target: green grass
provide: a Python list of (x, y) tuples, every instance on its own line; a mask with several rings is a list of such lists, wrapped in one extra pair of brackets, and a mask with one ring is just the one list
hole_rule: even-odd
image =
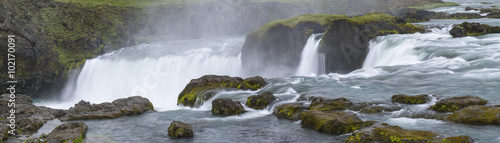
[(355, 24), (360, 25), (367, 24), (367, 23), (379, 21), (384, 20), (386, 21), (391, 20), (395, 20), (396, 18), (396, 17), (383, 13), (371, 13), (361, 16), (356, 16), (348, 19), (349, 22)]
[(177, 5), (188, 4), (203, 3), (217, 1), (215, 0), (56, 0), (54, 1), (65, 2), (78, 3), (86, 5), (107, 5), (123, 7), (147, 7), (151, 6), (172, 5)]
[(426, 4), (418, 6), (413, 6), (409, 8), (420, 9), (424, 9), (428, 10), (437, 8), (442, 7), (458, 6), (460, 6), (460, 4), (453, 2), (446, 2), (442, 3), (434, 3)]

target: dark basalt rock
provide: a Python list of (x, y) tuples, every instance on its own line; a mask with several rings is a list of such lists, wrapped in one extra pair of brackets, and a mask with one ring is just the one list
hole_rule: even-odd
[(236, 89), (245, 90), (256, 90), (263, 87), (268, 84), (263, 78), (259, 76), (243, 79), (239, 77), (220, 76), (214, 75), (206, 75), (196, 79), (194, 79), (189, 82), (181, 93), (179, 94), (177, 104), (183, 104), (184, 106), (197, 107), (201, 105), (205, 101), (209, 99), (215, 95), (219, 90), (238, 90)]
[(291, 120), (299, 120), (300, 118), (300, 114), (303, 110), (302, 106), (304, 106), (300, 103), (287, 103), (289, 104), (284, 104), (276, 106), (274, 109), (273, 113), (279, 118), (285, 118)]
[(347, 138), (344, 142), (354, 143), (363, 142), (387, 142), (410, 143), (415, 143), (438, 142), (456, 142), (471, 143), (475, 141), (471, 137), (463, 135), (455, 137), (444, 138), (438, 134), (433, 132), (417, 130), (405, 130), (398, 126), (390, 126), (385, 123), (383, 123), (372, 128), (368, 128), (362, 129), (354, 133)]
[(493, 27), (485, 24), (476, 23), (472, 23), (464, 22), (465, 23), (454, 25), (454, 26), (450, 31), (449, 33), (454, 37), (476, 36), (483, 35), (491, 33), (500, 33), (500, 27), (498, 26)]
[(85, 119), (109, 119), (116, 118), (124, 116), (131, 116), (140, 114), (150, 110), (154, 111), (154, 108), (152, 104), (148, 99), (138, 96), (131, 97), (114, 100), (112, 103), (107, 102), (99, 104), (91, 104), (82, 100), (73, 107), (68, 110), (65, 115), (59, 118), (59, 119), (63, 121)]
[(416, 22), (423, 22), (428, 21), (431, 19), (444, 19), (449, 17), (451, 15), (445, 12), (435, 12), (422, 9), (406, 8), (404, 9), (403, 9), (399, 12), (399, 16), (407, 22), (415, 23)]
[(478, 97), (467, 95), (469, 96), (455, 97), (449, 98), (440, 100), (434, 105), (429, 108), (431, 109), (440, 112), (454, 112), (468, 106), (477, 105), (484, 105), (488, 103), (488, 101)]
[(222, 115), (226, 116), (237, 115), (246, 112), (244, 109), (244, 108), (239, 101), (234, 101), (229, 98), (223, 98), (221, 99), (216, 99), (212, 101), (212, 108), (211, 110), (214, 115)]
[(349, 107), (354, 104), (345, 98), (329, 99), (321, 97), (313, 97), (310, 99), (311, 103), (310, 106), (308, 108), (312, 110), (326, 111), (341, 110), (345, 110), (349, 108)]
[(483, 17), (480, 14), (476, 13), (454, 13), (456, 14), (451, 14), (448, 19), (475, 19)]
[(349, 113), (332, 111), (328, 112), (324, 112), (315, 110), (309, 110), (301, 113), (300, 116), (302, 126), (306, 128), (310, 128), (318, 131), (333, 134), (341, 134), (354, 132), (354, 131), (364, 127), (373, 125), (372, 121), (364, 123), (358, 116)]
[(469, 11), (476, 10), (476, 11), (480, 9), (476, 8), (475, 8), (467, 6), (465, 9), (465, 11)]
[(453, 122), (465, 124), (482, 125), (500, 125), (500, 105), (492, 106), (472, 105), (474, 106), (469, 106), (464, 108), (457, 111), (445, 118), (445, 120), (451, 121)]
[(194, 135), (192, 126), (186, 123), (185, 123), (178, 121), (173, 121), (168, 128), (168, 136), (170, 136), (172, 138), (184, 138), (193, 137), (193, 135)]
[(400, 94), (396, 94), (398, 95), (393, 95), (391, 98), (392, 102), (402, 103), (407, 104), (425, 104), (427, 102), (428, 96), (427, 94), (413, 95), (415, 96)]
[(340, 19), (334, 20), (327, 29), (323, 37), (319, 51), (325, 54), (326, 59), (325, 63), (326, 69), (326, 73), (348, 73), (357, 69), (361, 68), (368, 53), (369, 42), (373, 37), (391, 34), (402, 34), (420, 32), (424, 32), (424, 29), (408, 23), (396, 17), (381, 13), (371, 13), (361, 16), (356, 16), (352, 18)]
[(263, 93), (256, 95), (248, 97), (247, 101), (245, 105), (252, 108), (257, 109), (263, 109), (267, 107), (270, 103), (276, 100), (276, 97), (270, 92), (263, 92)]
[[(25, 95), (19, 94), (15, 94), (15, 102), (16, 131), (16, 135), (21, 129), (23, 134), (29, 134), (37, 130), (46, 123), (46, 121), (54, 119), (59, 117), (65, 114), (64, 110), (52, 109), (47, 107), (41, 106), (35, 106), (31, 98)], [(9, 122), (8, 118), (10, 114), (11, 107), (8, 106), (10, 98), (10, 94), (4, 94), (0, 96), (0, 118), (5, 120), (0, 120), (0, 122), (5, 122), (5, 123)]]
[(57, 126), (52, 132), (47, 135), (42, 137), (45, 141), (50, 143), (54, 142), (58, 142), (60, 143), (64, 142), (83, 143), (84, 138), (85, 138), (88, 127), (86, 124), (80, 121), (75, 121), (77, 122), (66, 122), (61, 125)]

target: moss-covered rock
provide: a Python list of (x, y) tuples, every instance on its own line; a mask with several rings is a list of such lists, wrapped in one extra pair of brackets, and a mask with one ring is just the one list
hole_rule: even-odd
[(467, 95), (469, 96), (456, 97), (448, 98), (440, 100), (434, 105), (429, 108), (431, 109), (440, 112), (454, 112), (468, 106), (475, 105), (484, 105), (488, 103), (488, 101), (478, 97)]
[(354, 103), (351, 107), (350, 105), (349, 110), (358, 111), (359, 111), (362, 113), (370, 114), (383, 112), (384, 111), (390, 112), (392, 111), (396, 111), (401, 109), (402, 108), (396, 105), (380, 105), (367, 102), (362, 102), (364, 103)]
[[(353, 114), (342, 112), (330, 111), (332, 112), (325, 112), (313, 110), (309, 110), (301, 113), (300, 116), (302, 127), (314, 129), (318, 131), (333, 134), (339, 134), (350, 133), (363, 127), (364, 122), (357, 116)], [(372, 124), (374, 123), (369, 123)]]
[(228, 116), (241, 114), (245, 112), (244, 108), (240, 102), (238, 101), (234, 101), (229, 98), (222, 98), (220, 99), (216, 99), (212, 101), (212, 108), (211, 110), (214, 115), (219, 115)]
[(178, 121), (173, 121), (168, 128), (168, 136), (170, 136), (172, 138), (182, 138), (193, 137), (193, 135), (194, 135), (192, 126), (186, 123), (185, 123)]
[(349, 107), (354, 104), (348, 100), (344, 98), (329, 99), (321, 97), (313, 97), (310, 99), (311, 103), (310, 106), (308, 108), (312, 110), (326, 111), (341, 110), (345, 110), (349, 108)]
[(500, 11), (495, 11), (497, 12), (492, 12), (487, 15), (488, 18), (500, 18)]
[(206, 75), (196, 79), (190, 81), (179, 95), (178, 98), (177, 105), (181, 104), (185, 106), (197, 107), (203, 104), (207, 100), (214, 96), (219, 90), (256, 90), (263, 87), (268, 84), (263, 78), (259, 76), (243, 79), (239, 77), (220, 76), (214, 75)]
[(260, 94), (248, 97), (247, 101), (245, 105), (252, 108), (257, 109), (262, 109), (266, 108), (269, 104), (275, 100), (276, 100), (276, 96), (275, 98), (272, 93), (265, 91), (267, 92), (260, 93)]
[(6, 123), (0, 122), (0, 141), (1, 141), (8, 138), (8, 131), (10, 130)]
[(453, 122), (465, 124), (484, 125), (488, 124), (495, 125), (500, 125), (500, 105), (493, 106), (473, 105), (474, 106), (469, 106), (457, 111), (445, 118), (445, 120), (451, 121)]
[(474, 141), (472, 137), (465, 135), (459, 135), (461, 136), (449, 137), (448, 137), (442, 140), (441, 143), (474, 143)]
[(326, 31), (321, 42), (320, 52), (325, 54), (326, 58), (325, 64), (327, 73), (333, 72), (334, 73), (347, 73), (357, 69), (361, 68), (368, 53), (369, 42), (373, 37), (391, 34), (402, 34), (420, 32), (424, 32), (424, 29), (406, 22), (396, 17), (382, 13), (371, 13), (361, 16), (355, 16), (351, 18), (338, 19), (333, 21)]
[(480, 8), (475, 8), (467, 6), (465, 9), (465, 11), (473, 11), (471, 10), (478, 11), (479, 9)]
[(60, 143), (67, 142), (79, 143), (83, 143), (84, 140), (88, 129), (88, 126), (84, 123), (80, 121), (77, 121), (73, 122), (66, 122), (56, 127), (52, 132), (45, 136), (43, 136), (43, 139), (47, 142), (56, 142)]
[(300, 114), (303, 110), (302, 105), (301, 103), (287, 103), (289, 104), (284, 104), (276, 106), (274, 109), (273, 113), (279, 118), (283, 118), (291, 120), (299, 120), (300, 118)]
[(58, 118), (63, 121), (73, 120), (88, 119), (109, 119), (116, 118), (124, 116), (133, 116), (141, 114), (147, 111), (154, 111), (154, 108), (152, 104), (148, 99), (138, 96), (131, 97), (114, 100), (112, 103), (107, 102), (98, 104), (91, 104), (83, 100), (76, 104), (67, 111), (65, 115)]
[(383, 124), (373, 128), (369, 128), (363, 129), (348, 136), (345, 142), (353, 143), (376, 142), (385, 142), (408, 143), (416, 143), (439, 142), (444, 142), (456, 139), (459, 141), (464, 141), (463, 139), (468, 139), (466, 141), (470, 140), (473, 142), (472, 138), (468, 136), (448, 137), (450, 138), (443, 139), (439, 134), (427, 131), (415, 130), (405, 130), (400, 127), (396, 126), (390, 126), (384, 122)]
[(450, 16), (446, 19), (475, 19), (483, 17), (480, 14), (476, 13), (453, 13), (455, 14), (450, 14)]
[(423, 104), (427, 103), (428, 97), (428, 95), (426, 94), (415, 95), (411, 96), (412, 95), (396, 94), (398, 95), (393, 95), (391, 98), (392, 102), (408, 104)]
[(488, 13), (496, 12), (500, 12), (500, 9), (496, 8), (481, 8), (480, 11), (481, 14)]
[(495, 27), (484, 24), (476, 23), (472, 23), (464, 22), (461, 24), (454, 25), (454, 26), (449, 32), (453, 37), (457, 37), (474, 36), (478, 36), (487, 34), (492, 33), (500, 33), (500, 28), (499, 26), (495, 26)]

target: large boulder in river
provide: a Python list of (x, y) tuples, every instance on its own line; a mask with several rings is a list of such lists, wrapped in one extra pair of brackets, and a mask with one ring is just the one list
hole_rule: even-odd
[(324, 33), (332, 20), (340, 18), (348, 18), (344, 15), (309, 14), (307, 15), (302, 15), (288, 19), (282, 20), (277, 20), (266, 24), (260, 28), (246, 35), (245, 43), (242, 48), (241, 58), (244, 70), (252, 74), (262, 73), (270, 71), (280, 71), (274, 75), (282, 76), (295, 74), (294, 73), (299, 64), (302, 51), (307, 41), (308, 37), (315, 33)]
[(237, 115), (246, 112), (244, 109), (244, 108), (240, 102), (238, 101), (234, 101), (229, 98), (223, 98), (219, 99), (216, 99), (212, 101), (212, 108), (211, 110), (214, 115), (222, 115), (226, 116)]
[(458, 24), (453, 26), (453, 27), (449, 32), (451, 36), (456, 37), (474, 36), (478, 36), (487, 34), (492, 33), (500, 33), (500, 28), (499, 26), (495, 26), (495, 27), (484, 24), (477, 23), (473, 23), (463, 22), (462, 24)]
[(276, 97), (270, 92), (263, 92), (263, 93), (256, 95), (248, 97), (247, 101), (245, 105), (252, 108), (257, 109), (263, 109), (267, 107), (270, 103), (276, 100)]
[(59, 118), (59, 119), (63, 121), (85, 119), (109, 119), (116, 118), (124, 116), (137, 115), (143, 113), (147, 111), (154, 111), (154, 108), (151, 102), (146, 98), (138, 96), (131, 97), (114, 100), (112, 103), (107, 102), (99, 104), (91, 104), (83, 100), (76, 104), (67, 111), (65, 115)]
[(170, 136), (172, 138), (180, 138), (193, 137), (193, 127), (190, 125), (189, 124), (177, 121), (173, 121), (168, 128), (168, 136)]
[(492, 125), (500, 125), (500, 105), (492, 106), (473, 105), (475, 106), (469, 106), (460, 110), (457, 111), (445, 118), (445, 120), (451, 121), (453, 122), (466, 124), (483, 125), (489, 124)]
[[(16, 99), (14, 102), (10, 102), (11, 98), (11, 94), (4, 94), (0, 96), (0, 119), (6, 119), (4, 120), (0, 120), (0, 122), (4, 122), (7, 123), (11, 121), (7, 117), (11, 116), (10, 112), (11, 108), (15, 110), (16, 135), (21, 129), (23, 134), (29, 134), (36, 131), (46, 123), (46, 121), (54, 119), (59, 117), (65, 114), (63, 110), (53, 109), (47, 107), (41, 106), (35, 106), (31, 98), (25, 95), (19, 94), (14, 94), (12, 99)], [(15, 103), (15, 108), (9, 107), (9, 104), (13, 104), (11, 103)]]
[(299, 120), (300, 118), (300, 114), (303, 110), (302, 106), (304, 106), (300, 103), (287, 103), (289, 104), (284, 104), (276, 106), (274, 109), (273, 113), (279, 118), (285, 118), (291, 120)]
[(389, 112), (394, 111), (400, 110), (402, 108), (398, 106), (393, 104), (391, 105), (383, 105), (366, 102), (361, 102), (363, 103), (354, 103), (351, 107), (350, 105), (349, 110), (355, 111), (359, 111), (362, 113), (368, 114), (379, 113), (385, 111)]
[(80, 121), (75, 121), (77, 122), (66, 122), (61, 125), (57, 126), (52, 132), (47, 135), (42, 137), (46, 141), (50, 143), (61, 143), (65, 142), (82, 143), (86, 135), (87, 129), (88, 131), (88, 126), (84, 123)]
[(345, 142), (352, 143), (378, 142), (387, 142), (410, 143), (417, 143), (436, 142), (449, 143), (447, 142), (462, 143), (471, 143), (475, 141), (472, 138), (464, 135), (455, 137), (449, 137), (445, 138), (438, 134), (433, 132), (417, 130), (405, 130), (398, 126), (390, 126), (384, 122), (382, 125), (379, 125), (373, 128), (366, 128), (356, 132), (351, 135), (349, 135)]
[(453, 112), (459, 110), (468, 106), (475, 105), (484, 105), (488, 103), (488, 101), (478, 97), (467, 95), (469, 96), (455, 97), (449, 98), (440, 100), (434, 105), (430, 107), (430, 109), (441, 112)]
[(256, 90), (263, 87), (268, 84), (263, 78), (259, 76), (243, 79), (239, 77), (220, 76), (214, 75), (206, 75), (196, 79), (190, 81), (179, 95), (178, 98), (177, 105), (181, 104), (185, 106), (197, 107), (207, 100), (214, 96), (218, 91), (223, 90), (238, 90), (236, 89), (245, 90)]
[(427, 102), (428, 96), (427, 94), (413, 95), (412, 97), (411, 95), (397, 94), (398, 95), (393, 95), (391, 98), (392, 102), (408, 104), (425, 104)]
[(373, 124), (373, 122), (369, 122), (365, 123), (357, 116), (353, 114), (342, 112), (332, 111), (328, 112), (324, 112), (316, 110), (309, 110), (301, 113), (300, 116), (302, 126), (306, 128), (310, 128), (322, 132), (334, 134), (341, 134), (350, 133), (363, 127), (369, 124)]
[(345, 110), (349, 108), (349, 107), (354, 104), (348, 100), (344, 98), (328, 99), (329, 98), (317, 97), (311, 97), (310, 99), (311, 103), (309, 107), (308, 108), (312, 110), (326, 111), (341, 110)]
[(372, 13), (361, 16), (355, 16), (351, 18), (337, 19), (332, 22), (323, 36), (320, 48), (320, 52), (325, 54), (326, 58), (325, 65), (326, 73), (348, 73), (354, 70), (361, 68), (367, 55), (369, 50), (368, 48), (370, 40), (375, 37), (390, 34), (402, 34), (420, 32), (424, 32), (424, 29), (406, 22), (396, 17), (382, 13)]

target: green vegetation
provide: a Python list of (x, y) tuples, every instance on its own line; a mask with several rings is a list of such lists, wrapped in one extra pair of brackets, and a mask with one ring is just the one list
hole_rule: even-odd
[(425, 104), (427, 101), (427, 96), (429, 95), (424, 94), (411, 96), (400, 94), (396, 95), (393, 95), (391, 98), (392, 102), (402, 103), (407, 104)]
[(380, 13), (374, 12), (376, 13), (372, 13), (366, 14), (362, 16), (355, 16), (351, 18), (349, 18), (346, 20), (350, 23), (358, 25), (362, 25), (373, 22), (384, 21), (392, 21), (398, 19), (395, 17), (384, 13)]
[(446, 2), (442, 3), (432, 3), (416, 6), (412, 6), (409, 8), (420, 9), (424, 9), (428, 10), (437, 8), (442, 7), (458, 6), (460, 6), (460, 4), (453, 2)]
[(268, 23), (256, 30), (250, 33), (249, 35), (253, 35), (259, 37), (260, 37), (264, 36), (269, 29), (279, 26), (284, 26), (289, 28), (293, 28), (297, 26), (300, 23), (316, 23), (322, 26), (326, 26), (336, 19), (347, 18), (349, 17), (345, 15), (321, 14), (308, 14), (306, 15), (302, 15), (287, 19), (281, 20), (276, 20)]

